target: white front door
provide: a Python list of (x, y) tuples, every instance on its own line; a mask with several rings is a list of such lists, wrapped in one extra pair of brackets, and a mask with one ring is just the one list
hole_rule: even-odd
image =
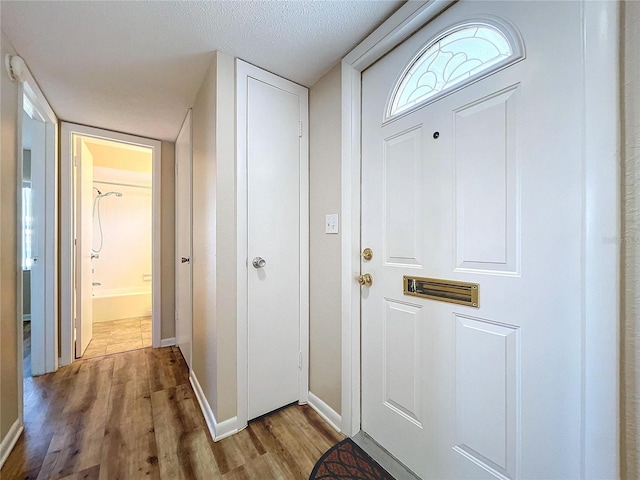
[(78, 171), (76, 206), (76, 240), (77, 244), (76, 251), (76, 320), (75, 325), (76, 329), (75, 350), (76, 359), (81, 357), (92, 339), (93, 311), (93, 297), (92, 293), (93, 273), (92, 260), (93, 236), (93, 207), (94, 201), (93, 178), (93, 157), (85, 143), (80, 137), (75, 136), (75, 160)]
[[(373, 249), (372, 260), (362, 260), (361, 269), (373, 276), (373, 284), (362, 288), (362, 429), (424, 479), (501, 478), (576, 478), (580, 476), (581, 376), (581, 270), (583, 195), (583, 96), (581, 44), (581, 8), (579, 2), (458, 2), (362, 74), (362, 246)], [(425, 44), (464, 21), (485, 21), (521, 33), (527, 56), (522, 60), (395, 119), (384, 121), (387, 102), (401, 73)], [(479, 306), (467, 306), (404, 294), (402, 276), (479, 283)], [(452, 72), (458, 61), (443, 41), (442, 48)], [(427, 74), (415, 86), (426, 89), (432, 84)]]
[(191, 110), (189, 110), (175, 143), (176, 173), (176, 278), (176, 342), (187, 364), (191, 369), (192, 329), (192, 271), (191, 264), (192, 242), (192, 198), (191, 194), (192, 176), (192, 149)]
[(254, 418), (301, 399), (300, 381), (302, 365), (301, 322), (304, 318), (301, 310), (304, 282), (301, 278), (302, 220), (305, 216), (306, 203), (303, 199), (303, 187), (306, 174), (301, 167), (306, 164), (306, 151), (302, 146), (308, 99), (307, 89), (257, 68), (238, 62), (247, 73), (239, 76), (246, 113), (246, 143), (247, 203), (247, 279), (248, 420)]

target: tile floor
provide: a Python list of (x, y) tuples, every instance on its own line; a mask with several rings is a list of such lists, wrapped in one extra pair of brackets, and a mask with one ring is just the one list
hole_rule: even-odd
[(102, 322), (97, 322), (93, 324), (93, 338), (85, 351), (83, 359), (109, 354), (122, 352), (151, 346), (151, 316), (146, 317), (131, 318)]

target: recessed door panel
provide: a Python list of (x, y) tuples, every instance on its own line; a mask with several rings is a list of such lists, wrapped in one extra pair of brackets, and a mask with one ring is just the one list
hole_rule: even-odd
[(385, 299), (384, 337), (383, 396), (384, 404), (394, 412), (421, 427), (421, 389), (419, 384), (423, 344), (418, 340), (421, 336), (420, 331), (423, 322), (421, 307), (391, 300)]
[(456, 267), (461, 268), (515, 273), (517, 256), (517, 194), (516, 175), (517, 153), (516, 149), (517, 85), (490, 95), (454, 111), (454, 143), (456, 230)]
[(519, 329), (513, 326), (494, 323), (481, 319), (456, 315), (456, 449), (463, 455), (473, 457), (474, 461), (496, 470), (508, 477), (512, 477), (515, 472), (516, 458), (515, 442), (517, 429), (516, 420), (520, 405), (517, 388), (519, 371), (517, 363), (519, 354), (518, 349), (518, 339)]
[(387, 264), (408, 265), (419, 266), (422, 246), (422, 224), (420, 216), (422, 193), (421, 172), (422, 168), (421, 129), (420, 125), (384, 141), (384, 176), (385, 234), (385, 255)]

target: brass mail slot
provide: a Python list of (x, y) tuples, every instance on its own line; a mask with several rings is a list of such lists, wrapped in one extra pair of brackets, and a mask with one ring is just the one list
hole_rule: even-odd
[(436, 300), (479, 308), (479, 284), (430, 278), (403, 276), (403, 294), (408, 295)]

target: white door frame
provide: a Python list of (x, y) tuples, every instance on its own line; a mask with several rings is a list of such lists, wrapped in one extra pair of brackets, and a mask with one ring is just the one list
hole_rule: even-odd
[[(246, 148), (247, 134), (247, 85), (249, 77), (272, 84), (288, 92), (287, 87), (293, 83), (240, 60), (236, 60), (237, 130), (236, 138), (237, 150), (237, 429), (242, 430), (248, 423), (248, 229), (247, 152)], [(301, 360), (299, 382), (299, 404), (307, 403), (309, 392), (309, 168), (308, 123), (308, 102), (301, 106), (302, 130), (300, 140), (300, 178), (299, 182), (300, 206), (299, 238), (300, 244), (299, 258), (300, 272), (300, 302), (299, 307)]]
[[(583, 253), (582, 288), (583, 300), (581, 337), (582, 341), (582, 478), (618, 478), (619, 429), (619, 350), (618, 346), (620, 229), (620, 189), (618, 144), (620, 135), (618, 51), (619, 27), (618, 21), (619, 7), (616, 2), (591, 2), (582, 0), (585, 107), (585, 126), (583, 134), (583, 162), (585, 174), (583, 188)], [(360, 367), (360, 286), (354, 281), (360, 272), (361, 77), (364, 70), (453, 3), (449, 0), (430, 0), (425, 2), (408, 2), (344, 58), (342, 62), (342, 290), (342, 432), (350, 437), (360, 431), (361, 412)]]
[(73, 136), (77, 135), (96, 138), (145, 147), (152, 149), (152, 344), (153, 348), (161, 347), (161, 188), (161, 141), (66, 122), (62, 122), (61, 127), (61, 237), (61, 265), (60, 269), (61, 327), (61, 341), (60, 364), (65, 365), (72, 363), (75, 357), (73, 308), (74, 300), (73, 276), (74, 268), (74, 243), (73, 220), (74, 216), (73, 167)]
[[(43, 232), (45, 245), (43, 255), (45, 288), (44, 297), (44, 311), (42, 343), (39, 345), (32, 343), (32, 359), (34, 354), (43, 356), (46, 374), (58, 370), (58, 291), (57, 284), (58, 250), (57, 236), (58, 222), (58, 190), (57, 186), (58, 164), (58, 119), (27, 67), (23, 65), (19, 70), (11, 72), (19, 83), (17, 133), (17, 218), (22, 226), (23, 145), (24, 111), (26, 107), (45, 124), (45, 180), (44, 191), (45, 210), (39, 214), (45, 218)], [(23, 356), (23, 318), (22, 227), (17, 229), (17, 303), (16, 307), (18, 331), (17, 345), (18, 359), (18, 376), (19, 420), (21, 426), (24, 421), (23, 377), (24, 373)]]

